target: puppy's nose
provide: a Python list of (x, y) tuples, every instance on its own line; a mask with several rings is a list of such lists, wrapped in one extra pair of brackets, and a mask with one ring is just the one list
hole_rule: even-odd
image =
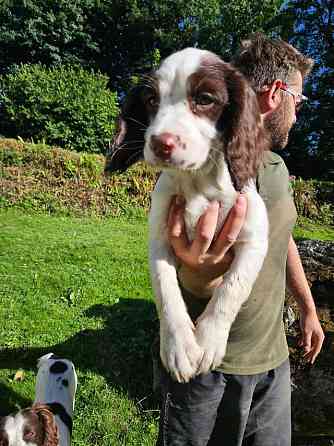
[(169, 159), (173, 151), (177, 145), (177, 137), (170, 133), (166, 132), (158, 135), (151, 135), (151, 146), (152, 150), (157, 157), (165, 160)]

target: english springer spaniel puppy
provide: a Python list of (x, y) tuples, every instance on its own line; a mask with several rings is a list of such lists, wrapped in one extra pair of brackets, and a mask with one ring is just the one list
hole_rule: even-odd
[(36, 386), (35, 401), (31, 408), (24, 409), (15, 414), (0, 419), (0, 446), (70, 446), (71, 442), (72, 421), (77, 383), (77, 377), (73, 363), (65, 359), (61, 359), (50, 353), (40, 358), (38, 362), (38, 372), (36, 382)]
[[(263, 263), (267, 251), (268, 223), (265, 205), (257, 192), (254, 180), (267, 142), (255, 93), (240, 73), (213, 53), (198, 49), (188, 48), (168, 56), (155, 73), (147, 77), (131, 91), (123, 106), (118, 125), (118, 130), (111, 154), (107, 157), (106, 171), (124, 170), (140, 158), (143, 147), (145, 160), (163, 171), (153, 192), (150, 216), (150, 240), (149, 244), (151, 277), (160, 321), (160, 356), (165, 367), (177, 381), (186, 382), (196, 374), (205, 373), (221, 364), (225, 353), (229, 330), (241, 306), (247, 299)], [(245, 224), (234, 246), (235, 257), (220, 286), (215, 289), (203, 313), (194, 324), (190, 318), (181, 294), (177, 276), (177, 261), (168, 243), (167, 230), (167, 219), (171, 200), (174, 195), (182, 195), (186, 201), (185, 216), (186, 228), (189, 238), (193, 239), (197, 222), (211, 201), (216, 200), (223, 203), (216, 232), (217, 234), (240, 191), (247, 197), (248, 206)]]

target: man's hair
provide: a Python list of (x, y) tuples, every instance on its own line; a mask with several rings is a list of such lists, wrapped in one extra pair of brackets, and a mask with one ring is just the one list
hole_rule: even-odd
[(251, 35), (248, 39), (241, 42), (240, 48), (232, 60), (232, 64), (240, 70), (250, 82), (257, 93), (264, 87), (273, 83), (276, 79), (280, 79), (284, 82), (288, 82), (291, 74), (299, 71), (304, 79), (308, 75), (312, 68), (314, 63), (312, 59), (307, 57), (302, 54), (291, 45), (280, 39), (271, 39), (261, 33), (256, 33)]

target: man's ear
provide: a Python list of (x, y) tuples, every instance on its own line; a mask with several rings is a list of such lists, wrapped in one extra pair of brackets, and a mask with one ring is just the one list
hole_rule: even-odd
[(283, 83), (281, 79), (276, 79), (272, 84), (268, 86), (266, 90), (261, 92), (258, 96), (258, 102), (260, 106), (261, 112), (262, 114), (266, 114), (275, 111), (281, 103), (282, 97), (280, 93), (280, 89)]

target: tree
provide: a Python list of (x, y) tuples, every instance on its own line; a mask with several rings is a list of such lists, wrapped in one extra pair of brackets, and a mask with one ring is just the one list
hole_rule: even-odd
[(78, 63), (101, 71), (109, 75), (112, 85), (122, 89), (126, 88), (131, 75), (149, 70), (158, 53), (163, 57), (174, 51), (189, 46), (199, 46), (217, 52), (227, 59), (241, 38), (255, 30), (267, 30), (274, 16), (283, 0), (169, 0), (162, 1), (158, 0), (78, 0), (71, 2), (64, 0), (5, 0), (0, 9), (0, 72), (6, 71), (12, 64), (27, 63), (41, 63), (47, 66), (63, 63)]
[(279, 24), (277, 28), (281, 36), (305, 53), (311, 56), (315, 61), (315, 66), (306, 86), (306, 92), (310, 99), (309, 104), (299, 118), (286, 152), (286, 159), (292, 172), (303, 177), (313, 177), (334, 180), (334, 50), (334, 0), (290, 0), (276, 19)]
[(93, 65), (98, 49), (92, 38), (92, 34), (87, 22), (87, 15), (95, 6), (95, 0), (83, 0), (72, 2), (65, 0), (8, 0), (0, 7), (0, 72), (6, 72), (11, 65), (25, 63), (42, 63), (48, 66), (53, 66), (59, 63)]
[(114, 82), (124, 85), (124, 81), (131, 73), (145, 71), (151, 64), (153, 56), (155, 50), (159, 50), (161, 57), (165, 57), (172, 52), (188, 46), (197, 46), (211, 50), (228, 59), (240, 40), (252, 31), (266, 30), (270, 25), (272, 19), (282, 3), (282, 0), (232, 0), (228, 2), (220, 0), (167, 0), (163, 2), (157, 0), (103, 1), (98, 14), (93, 19), (91, 26), (96, 32), (94, 38), (100, 49), (98, 66), (104, 71), (109, 73)]

